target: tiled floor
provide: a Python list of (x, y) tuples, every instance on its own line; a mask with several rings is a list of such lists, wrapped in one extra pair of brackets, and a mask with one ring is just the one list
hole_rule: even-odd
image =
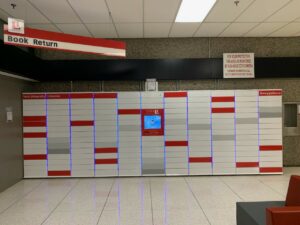
[(284, 200), (286, 193), (290, 174), (300, 174), (300, 168), (285, 168), (285, 175), (261, 176), (231, 176), (205, 177), (160, 177), (105, 179), (34, 179), (23, 180), (0, 194), (0, 225), (114, 225), (225, 225), (235, 225), (235, 202), (240, 201)]

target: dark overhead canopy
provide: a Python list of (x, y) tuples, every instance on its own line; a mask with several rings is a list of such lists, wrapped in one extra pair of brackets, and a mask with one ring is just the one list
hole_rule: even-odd
[[(16, 47), (4, 45), (2, 41), (0, 44), (0, 70), (20, 75), (42, 81), (86, 80), (144, 80), (148, 78), (155, 78), (161, 80), (183, 80), (206, 79), (222, 79), (223, 75), (223, 63), (222, 59), (132, 59), (118, 60), (114, 59), (110, 60), (53, 60), (55, 61), (42, 60), (31, 54), (23, 51)], [(277, 78), (300, 77), (300, 57), (294, 58), (255, 58), (255, 70), (256, 78)]]

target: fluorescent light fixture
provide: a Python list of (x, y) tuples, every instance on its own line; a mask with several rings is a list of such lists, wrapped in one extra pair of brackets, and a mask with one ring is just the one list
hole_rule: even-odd
[(182, 2), (176, 18), (175, 22), (202, 22), (205, 18), (211, 9), (214, 5), (216, 1), (217, 0), (182, 0)]

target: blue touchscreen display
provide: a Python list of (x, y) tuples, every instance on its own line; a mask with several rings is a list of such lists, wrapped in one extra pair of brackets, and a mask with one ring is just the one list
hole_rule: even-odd
[(161, 129), (161, 116), (155, 115), (148, 115), (144, 116), (144, 129)]

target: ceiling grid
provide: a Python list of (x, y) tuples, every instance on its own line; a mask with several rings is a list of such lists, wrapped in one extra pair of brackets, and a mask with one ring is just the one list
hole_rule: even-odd
[[(7, 16), (24, 19), (27, 26), (33, 28), (99, 38), (161, 38), (184, 37), (291, 37), (300, 36), (300, 0), (240, 0), (236, 7), (234, 0), (216, 0), (215, 4), (210, 10), (203, 22), (185, 23), (181, 23), (175, 22), (182, 0), (89, 0), (83, 4), (82, 0), (53, 0), (49, 1), (41, 0), (10, 0), (13, 2), (7, 1), (0, 1), (0, 19), (7, 21)], [(10, 3), (14, 3), (18, 6), (13, 10)]]

